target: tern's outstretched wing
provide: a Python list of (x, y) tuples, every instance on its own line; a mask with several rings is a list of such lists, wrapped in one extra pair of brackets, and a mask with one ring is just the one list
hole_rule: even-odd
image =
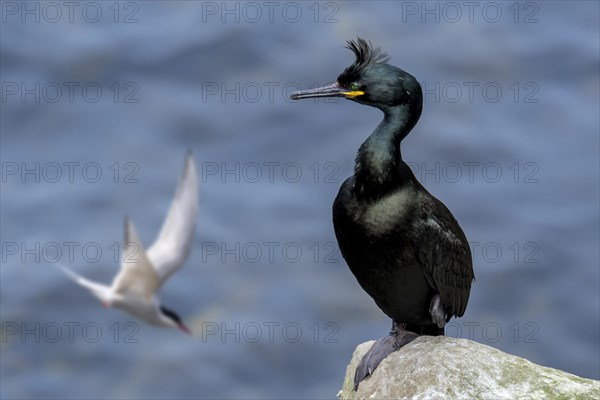
[(91, 294), (103, 302), (108, 302), (111, 297), (111, 292), (110, 287), (105, 285), (94, 282), (79, 275), (74, 272), (67, 267), (59, 263), (55, 263), (64, 273), (76, 283), (81, 286), (89, 290)]
[(160, 285), (159, 279), (131, 221), (127, 217), (125, 220), (125, 241), (123, 247), (123, 254), (121, 258), (121, 267), (120, 271), (113, 281), (111, 289), (116, 293), (123, 294), (131, 294), (139, 296), (145, 299), (151, 298), (158, 289)]
[(197, 173), (193, 157), (190, 152), (186, 159), (184, 171), (177, 188), (175, 196), (157, 239), (153, 245), (148, 249), (148, 256), (152, 263), (160, 280), (160, 284), (164, 283), (168, 277), (180, 268), (190, 253), (196, 225), (198, 206), (198, 182)]

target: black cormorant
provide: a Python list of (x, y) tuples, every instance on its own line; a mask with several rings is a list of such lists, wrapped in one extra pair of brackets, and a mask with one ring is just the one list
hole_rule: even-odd
[(353, 175), (343, 183), (333, 205), (333, 223), (340, 250), (349, 267), (363, 289), (373, 298), (380, 309), (392, 319), (393, 325), (389, 336), (376, 342), (360, 362), (355, 374), (355, 390), (363, 379), (371, 373), (387, 355), (421, 335), (444, 335), (444, 325), (454, 316), (464, 315), (474, 277), (470, 248), (464, 233), (450, 211), (418, 182), (408, 165), (402, 160), (400, 145), (421, 116), (423, 98), (420, 85), (414, 77), (401, 69), (387, 63), (388, 56), (362, 39), (347, 42), (347, 47), (355, 53), (356, 60), (339, 75), (336, 82), (328, 86), (294, 93), (292, 99), (320, 97), (342, 97), (380, 109), (384, 114), (383, 121), (359, 148)]

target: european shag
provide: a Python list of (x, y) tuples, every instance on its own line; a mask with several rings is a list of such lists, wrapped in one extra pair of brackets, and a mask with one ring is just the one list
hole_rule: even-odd
[(359, 284), (371, 296), (382, 311), (393, 320), (392, 329), (389, 336), (376, 342), (360, 362), (355, 374), (355, 387), (372, 372), (387, 355), (421, 335), (444, 335), (444, 325), (454, 316), (461, 317), (465, 312), (474, 275), (470, 249), (465, 234), (448, 208), (421, 185), (401, 156), (400, 144), (416, 124), (421, 114), (423, 100), (421, 87), (416, 78), (399, 68), (389, 64), (387, 55), (362, 39), (346, 43), (357, 59), (339, 75), (336, 82), (325, 87), (293, 93), (292, 99), (323, 97), (342, 97), (380, 109), (384, 115), (383, 120), (360, 147), (356, 157), (354, 174), (343, 183), (333, 204), (333, 224), (340, 251)]

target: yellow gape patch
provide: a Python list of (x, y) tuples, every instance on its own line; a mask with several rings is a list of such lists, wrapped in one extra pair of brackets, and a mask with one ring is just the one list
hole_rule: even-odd
[(347, 92), (342, 92), (343, 95), (347, 97), (352, 98), (362, 95), (364, 95), (364, 92), (362, 91), (349, 91)]

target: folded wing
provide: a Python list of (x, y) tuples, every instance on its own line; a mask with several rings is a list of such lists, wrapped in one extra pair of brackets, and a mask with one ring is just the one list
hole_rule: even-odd
[(453, 316), (461, 317), (465, 312), (470, 294), (471, 284), (474, 278), (470, 248), (464, 233), (454, 218), (444, 205), (433, 197), (425, 201), (424, 206), (427, 210), (426, 217), (415, 231), (417, 239), (415, 246), (418, 250), (419, 259), (426, 279), (433, 289), (440, 294), (444, 309), (448, 315), (448, 319)]

